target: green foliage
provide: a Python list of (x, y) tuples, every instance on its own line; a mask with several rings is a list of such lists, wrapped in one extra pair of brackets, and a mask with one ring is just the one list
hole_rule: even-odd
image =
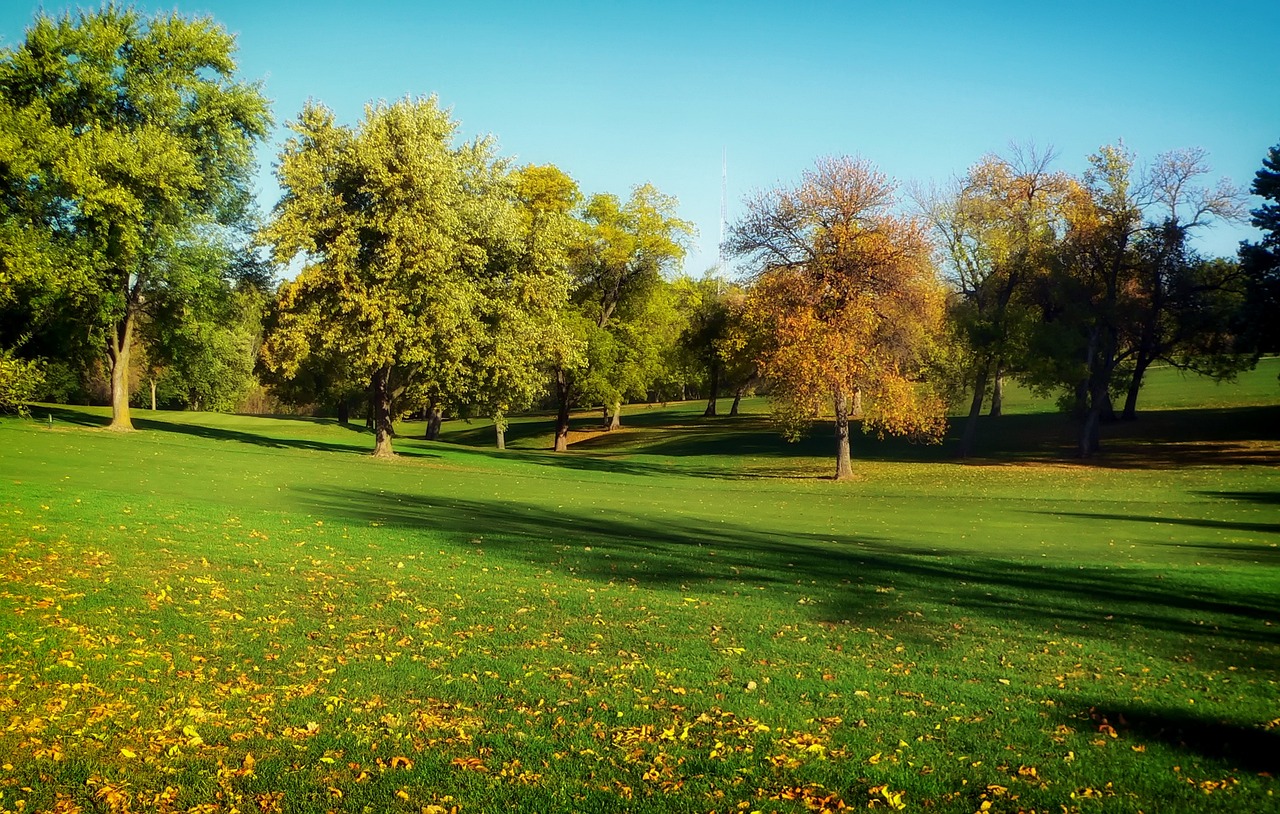
[[(148, 301), (169, 287), (173, 254), (211, 240), (218, 228), (242, 225), (247, 211), (253, 146), (266, 135), (271, 119), (259, 87), (235, 81), (234, 37), (209, 19), (190, 20), (175, 14), (144, 18), (135, 12), (108, 5), (100, 10), (55, 18), (39, 14), (21, 44), (0, 54), (0, 140), (35, 131), (40, 138), (22, 140), (8, 175), (21, 172), (22, 185), (5, 182), (0, 251), (8, 278), (48, 280), (52, 291), (61, 293), (59, 318), (77, 326), (90, 343), (109, 355), (116, 371), (112, 378), (117, 427), (128, 427), (127, 374), (134, 328)], [(25, 242), (14, 239), (15, 224), (32, 237)]]
[(625, 203), (608, 193), (591, 197), (583, 211), (587, 237), (574, 260), (575, 287), (573, 298), (580, 313), (579, 328), (587, 346), (585, 367), (575, 372), (574, 400), (611, 406), (627, 398), (642, 398), (662, 376), (666, 352), (673, 346), (680, 330), (679, 318), (663, 275), (683, 259), (687, 240), (693, 233), (692, 224), (677, 217), (677, 201), (648, 184), (637, 186)]
[(33, 400), (44, 385), (44, 378), (40, 365), (34, 362), (16, 358), (10, 351), (0, 348), (0, 413), (15, 413), (23, 415), (27, 414), (27, 403)]

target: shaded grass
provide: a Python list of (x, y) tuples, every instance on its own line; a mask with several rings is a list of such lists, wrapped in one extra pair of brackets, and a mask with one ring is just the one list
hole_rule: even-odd
[[(1266, 810), (1273, 799), (1280, 707), (1280, 523), (1275, 504), (1273, 407), (1257, 405), (1151, 413), (1116, 437), (1103, 467), (1059, 460), (1047, 431), (1058, 415), (1027, 413), (1000, 420), (1044, 444), (994, 446), (983, 466), (954, 464), (939, 448), (858, 440), (859, 479), (843, 485), (825, 481), (826, 439), (790, 446), (775, 441), (755, 403), (741, 420), (701, 420), (694, 404), (634, 410), (628, 432), (594, 438), (568, 456), (398, 439), (399, 461), (372, 461), (363, 434), (327, 422), (161, 413), (141, 417), (152, 431), (125, 436), (93, 430), (101, 411), (62, 409), (47, 423), (0, 420), (0, 810), (54, 809), (60, 798), (90, 810), (192, 810), (501, 810), (815, 810), (888, 804), (900, 792), (909, 808), (1073, 811)], [(454, 423), (446, 437), (459, 442), (488, 428)], [(537, 417), (522, 421), (531, 444), (545, 428)]]

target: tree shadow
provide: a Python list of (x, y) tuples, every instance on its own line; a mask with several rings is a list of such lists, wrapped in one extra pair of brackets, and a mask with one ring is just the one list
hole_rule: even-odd
[(1262, 523), (1191, 518), (1185, 518), (1105, 513), (1071, 512), (1036, 512), (1051, 516), (1097, 520), (1176, 525), (1228, 531), (1237, 531), (1268, 534), (1280, 534), (1280, 523)]
[(1056, 702), (1065, 710), (1082, 710), (1070, 722), (1079, 724), (1081, 718), (1087, 718), (1092, 729), (1110, 725), (1123, 738), (1127, 737), (1141, 741), (1162, 743), (1169, 747), (1216, 761), (1233, 770), (1274, 774), (1280, 771), (1280, 732), (1228, 719), (1218, 719), (1186, 709), (1131, 703), (1125, 704), (1066, 695)]
[[(231, 441), (265, 448), (284, 449), (300, 449), (348, 454), (371, 454), (372, 448), (348, 443), (332, 442), (310, 439), (271, 437), (263, 434), (181, 421), (168, 421), (153, 417), (135, 415), (131, 418), (135, 429), (184, 435), (219, 441)], [(46, 412), (59, 422), (88, 427), (104, 427), (110, 424), (110, 418), (63, 407), (41, 408), (40, 412)], [(440, 458), (438, 454), (419, 448), (401, 446), (396, 453), (415, 458)]]
[(1201, 490), (1192, 493), (1202, 496), (1246, 502), (1259, 503), (1267, 505), (1280, 505), (1280, 491), (1208, 491)]
[[(1023, 564), (980, 555), (948, 553), (908, 541), (866, 535), (768, 531), (728, 520), (656, 518), (619, 512), (554, 510), (518, 501), (429, 498), (403, 493), (331, 489), (300, 493), (309, 511), (341, 521), (378, 524), (425, 531), (460, 544), (481, 544), (488, 550), (541, 567), (563, 568), (580, 577), (606, 582), (624, 581), (659, 590), (698, 588), (777, 589), (777, 598), (793, 608), (797, 591), (823, 592), (824, 598), (810, 610), (820, 621), (895, 624), (902, 635), (911, 635), (904, 611), (925, 605), (947, 604), (959, 612), (975, 612), (997, 623), (1016, 621), (1043, 631), (1073, 625), (1080, 633), (1129, 646), (1135, 637), (1179, 655), (1192, 648), (1224, 663), (1266, 663), (1280, 668), (1280, 628), (1265, 624), (1280, 615), (1280, 596), (1193, 583), (1195, 576), (1155, 581), (1149, 573), (1067, 564)], [(1150, 633), (1164, 634), (1156, 644)]]

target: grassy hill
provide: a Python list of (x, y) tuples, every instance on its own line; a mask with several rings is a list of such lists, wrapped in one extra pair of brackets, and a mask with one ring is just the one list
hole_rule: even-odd
[(1280, 487), (1280, 362), (1270, 360), (1232, 386), (1157, 370), (1144, 394), (1141, 420), (1104, 429), (1105, 457), (1085, 465), (1069, 458), (1071, 426), (1046, 403), (1012, 392), (1007, 416), (984, 426), (978, 460), (960, 464), (942, 448), (855, 437), (855, 482), (834, 484), (828, 428), (795, 446), (777, 439), (758, 400), (739, 418), (702, 419), (700, 403), (631, 408), (623, 432), (594, 433), (599, 414), (577, 416), (571, 453), (549, 454), (550, 417), (516, 419), (501, 453), (486, 422), (447, 422), (443, 444), (415, 440), (421, 426), (402, 424), (396, 461), (372, 460), (370, 435), (326, 420), (136, 412), (136, 434), (101, 432), (104, 410), (43, 406), (29, 419), (0, 422), (0, 810), (483, 811), (799, 811), (875, 807), (958, 811), (1258, 811), (1272, 806), (1280, 757)]

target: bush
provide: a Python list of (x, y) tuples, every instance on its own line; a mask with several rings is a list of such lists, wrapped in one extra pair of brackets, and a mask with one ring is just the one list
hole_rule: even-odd
[(28, 414), (27, 403), (33, 400), (37, 391), (42, 387), (44, 379), (40, 363), (16, 358), (9, 350), (0, 350), (0, 413)]

